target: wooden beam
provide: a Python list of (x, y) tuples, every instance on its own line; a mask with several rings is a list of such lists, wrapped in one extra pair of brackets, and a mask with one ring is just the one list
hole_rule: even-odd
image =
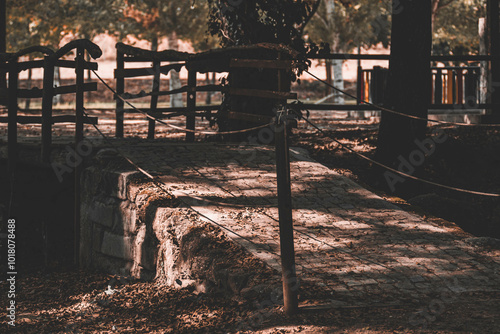
[(231, 59), (230, 64), (230, 68), (258, 68), (281, 69), (291, 69), (292, 64), (292, 60), (270, 60), (248, 59)]
[[(59, 67), (68, 68), (76, 68), (76, 62), (71, 60), (64, 60), (58, 59), (60, 60), (57, 60), (55, 65)], [(93, 62), (88, 62), (86, 61), (83, 65), (84, 69), (91, 70), (97, 70), (98, 68), (98, 64)]]
[(274, 99), (297, 99), (297, 93), (282, 92), (263, 90), (255, 89), (233, 88), (229, 87), (227, 90), (228, 93), (234, 95), (245, 96), (265, 98)]
[[(42, 124), (42, 116), (17, 116), (17, 124)], [(76, 123), (76, 115), (61, 115), (59, 116), (52, 116), (51, 121), (52, 124), (63, 123)], [(98, 125), (98, 117), (83, 117), (84, 124), (89, 124)], [(2, 116), (0, 118), (0, 123), (8, 123), (8, 117)]]

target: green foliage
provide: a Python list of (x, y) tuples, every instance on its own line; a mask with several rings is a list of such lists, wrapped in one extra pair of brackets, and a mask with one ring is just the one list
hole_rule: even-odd
[(112, 0), (54, 0), (50, 1), (18, 0), (7, 0), (7, 47), (9, 51), (19, 50), (31, 45), (45, 45), (57, 48), (61, 39), (67, 35), (72, 34), (80, 38), (91, 38), (99, 33), (114, 30), (118, 18), (116, 8)]
[(171, 0), (167, 1), (157, 0), (129, 0), (122, 3), (121, 9), (127, 23), (127, 33), (134, 35), (141, 39), (151, 40), (160, 38), (168, 35), (174, 33), (181, 39), (189, 39), (193, 38), (193, 32), (200, 32), (200, 26), (206, 26), (207, 11), (208, 7), (201, 5), (193, 6), (192, 0)]
[(328, 1), (322, 0), (319, 8), (306, 29), (306, 32), (310, 40), (329, 43), (332, 51), (337, 52), (350, 52), (358, 46), (362, 46), (369, 47), (380, 42), (387, 46), (389, 42), (390, 30), (390, 25), (391, 5), (390, 1), (359, 0), (355, 2), (351, 2), (336, 0), (329, 4)]
[(318, 0), (208, 0), (210, 7), (209, 31), (213, 35), (220, 36), (222, 46), (245, 45), (266, 42), (290, 45), (298, 49), (303, 48), (302, 34), (304, 25), (315, 9)]
[(433, 50), (435, 54), (478, 54), (479, 48), (478, 19), (486, 16), (486, 0), (453, 0), (446, 6), (439, 9), (436, 16), (433, 34)]

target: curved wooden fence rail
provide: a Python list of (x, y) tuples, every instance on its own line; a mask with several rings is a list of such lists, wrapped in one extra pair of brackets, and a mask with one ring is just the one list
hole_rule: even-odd
[[(0, 94), (7, 97), (8, 103), (8, 117), (0, 117), (0, 122), (8, 122), (8, 154), (9, 164), (12, 169), (17, 159), (17, 124), (41, 124), (41, 160), (45, 163), (50, 163), (50, 148), (52, 141), (52, 125), (56, 123), (76, 123), (75, 136), (77, 143), (83, 139), (83, 123), (93, 124), (97, 123), (97, 118), (83, 117), (83, 93), (87, 91), (97, 91), (97, 83), (84, 83), (83, 73), (85, 69), (97, 69), (97, 64), (85, 61), (84, 56), (85, 50), (94, 59), (99, 58), (102, 52), (98, 46), (88, 40), (81, 39), (70, 42), (57, 51), (41, 46), (35, 46), (24, 49), (16, 53), (0, 55), (0, 68), (6, 69), (8, 74), (8, 88)], [(76, 93), (76, 102), (75, 115), (56, 116), (52, 115), (54, 95)], [(22, 89), (18, 87), (19, 75), (22, 71), (37, 68), (43, 69), (43, 88)], [(37, 116), (18, 116), (18, 98), (42, 98), (42, 113)], [(66, 68), (74, 68), (76, 72), (76, 83), (73, 85), (54, 87), (54, 70), (56, 66)], [(43, 59), (20, 61), (21, 57), (31, 54), (39, 55), (41, 52)], [(66, 60), (61, 58), (76, 49), (76, 60)]]
[[(290, 69), (292, 64), (290, 60), (284, 61), (276, 59), (279, 53), (292, 53), (292, 50), (283, 46), (263, 43), (256, 45), (213, 50), (196, 54), (169, 50), (156, 52), (118, 43), (116, 47), (117, 53), (117, 63), (114, 76), (116, 81), (116, 136), (124, 137), (124, 127), (123, 122), (125, 113), (134, 113), (138, 112), (132, 108), (125, 109), (125, 100), (130, 100), (147, 97), (151, 98), (149, 108), (141, 108), (142, 111), (157, 119), (162, 119), (180, 116), (186, 116), (186, 138), (188, 142), (194, 141), (194, 134), (196, 117), (204, 117), (210, 120), (213, 116), (212, 111), (221, 109), (221, 105), (196, 105), (196, 92), (223, 92), (238, 96), (250, 96), (260, 98), (279, 99), (296, 98), (297, 94), (257, 89), (247, 89), (217, 85), (197, 85), (197, 73), (213, 72), (218, 73), (228, 72), (237, 68)], [(160, 74), (167, 75), (173, 70), (179, 71), (185, 67), (188, 72), (187, 84), (178, 89), (165, 91), (160, 91)], [(147, 92), (143, 91), (132, 93), (125, 91), (125, 78), (152, 76), (152, 89)], [(158, 108), (158, 97), (170, 95), (186, 92), (187, 96), (185, 107)], [(231, 111), (225, 116), (236, 119), (243, 119), (248, 122), (261, 124), (270, 121), (271, 116), (264, 120), (262, 116), (238, 113)], [(155, 134), (155, 120), (149, 117), (148, 138), (153, 139)], [(264, 50), (268, 59), (249, 59), (249, 53), (262, 51)], [(126, 68), (125, 63), (137, 63), (152, 62), (151, 66), (136, 68)]]

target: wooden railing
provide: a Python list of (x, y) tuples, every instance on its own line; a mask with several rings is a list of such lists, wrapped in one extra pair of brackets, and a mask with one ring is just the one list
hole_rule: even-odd
[[(249, 89), (219, 85), (197, 85), (197, 74), (210, 72), (217, 73), (228, 72), (238, 68), (282, 69), (291, 67), (291, 61), (276, 60), (277, 51), (274, 59), (248, 59), (248, 52), (261, 49), (266, 50), (273, 47), (269, 45), (259, 45), (213, 50), (197, 54), (181, 52), (170, 50), (155, 52), (119, 43), (115, 46), (117, 50), (117, 67), (115, 71), (116, 89), (116, 137), (124, 137), (124, 114), (129, 113), (137, 113), (144, 112), (148, 114), (148, 138), (152, 139), (155, 135), (155, 119), (165, 119), (180, 116), (186, 116), (186, 141), (190, 142), (194, 141), (195, 135), (194, 131), (197, 117), (204, 117), (210, 120), (214, 116), (212, 112), (220, 109), (222, 105), (196, 105), (196, 92), (224, 92), (236, 96), (249, 96), (258, 98), (277, 99), (297, 98), (296, 94), (284, 92), (256, 89)], [(160, 75), (167, 75), (171, 70), (179, 71), (183, 68), (187, 68), (188, 74), (187, 85), (175, 90), (161, 90), (160, 81)], [(152, 77), (151, 90), (147, 92), (143, 91), (132, 93), (125, 91), (125, 79), (135, 77)], [(158, 108), (158, 97), (171, 95), (181, 93), (187, 94), (185, 107), (178, 107)], [(237, 113), (233, 111), (229, 111), (226, 116), (233, 119), (239, 119), (251, 123), (258, 123), (269, 122), (271, 118), (257, 115)], [(140, 108), (140, 112), (129, 105), (127, 109), (125, 100), (131, 100), (150, 97), (150, 108)], [(140, 63), (151, 62), (151, 66), (136, 68), (126, 68), (126, 63)]]
[[(430, 99), (430, 109), (472, 110), (485, 109), (492, 109), (492, 105), (480, 100), (480, 88), (479, 84), (480, 66), (460, 66), (431, 67), (432, 75), (432, 93)], [(364, 103), (368, 102), (378, 105), (382, 105), (385, 99), (386, 85), (388, 70), (378, 66), (368, 69), (358, 66), (356, 85), (356, 104), (346, 104), (342, 105), (336, 104), (304, 104), (310, 110), (379, 110), (375, 106)], [(311, 59), (319, 59), (364, 60), (382, 60), (389, 61), (391, 55), (325, 54)], [(492, 61), (492, 56), (483, 55), (479, 56), (431, 56), (431, 62), (460, 62), (464, 63), (486, 61)]]
[[(52, 125), (56, 123), (75, 123), (75, 139), (78, 144), (83, 138), (83, 123), (96, 124), (98, 118), (85, 117), (83, 107), (83, 96), (84, 92), (97, 90), (97, 83), (84, 83), (84, 69), (97, 69), (97, 64), (85, 61), (84, 56), (85, 50), (94, 60), (103, 54), (98, 46), (87, 40), (74, 40), (55, 52), (49, 48), (41, 46), (34, 46), (15, 53), (0, 55), (0, 68), (6, 69), (8, 74), (8, 88), (0, 91), (0, 95), (8, 100), (8, 117), (0, 117), (0, 122), (8, 123), (8, 154), (9, 164), (12, 169), (17, 159), (17, 124), (41, 124), (41, 160), (45, 163), (50, 162), (50, 157), (52, 138)], [(75, 115), (53, 116), (53, 99), (56, 95), (76, 93)], [(43, 88), (22, 89), (18, 88), (19, 73), (25, 70), (38, 68), (43, 69)], [(54, 70), (56, 66), (66, 68), (74, 68), (76, 72), (76, 81), (74, 85), (54, 87)], [(42, 98), (42, 108), (39, 115), (25, 116), (18, 115), (19, 110), (18, 103), (19, 98), (35, 99), (33, 98)], [(43, 59), (39, 59), (24, 61), (19, 60), (24, 56), (31, 54), (35, 56), (43, 53)], [(66, 60), (61, 58), (75, 49), (76, 53), (76, 60)]]

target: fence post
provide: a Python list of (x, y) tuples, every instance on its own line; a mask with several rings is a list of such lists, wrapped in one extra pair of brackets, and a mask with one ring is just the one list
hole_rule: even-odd
[(456, 82), (457, 88), (457, 104), (463, 104), (464, 99), (463, 94), (463, 69), (457, 69), (457, 78)]
[(283, 294), (284, 302), (284, 310), (287, 315), (291, 315), (297, 313), (298, 309), (298, 302), (297, 297), (298, 291), (298, 281), (296, 276), (293, 231), (292, 207), (291, 198), (290, 173), (289, 148), (287, 138), (287, 128), (286, 119), (287, 115), (286, 108), (282, 115), (277, 117), (275, 136), (276, 164), (278, 196), (279, 222), (281, 259), (282, 265)]
[[(79, 152), (79, 146), (83, 139), (83, 123), (84, 101), (84, 63), (85, 65), (84, 55), (85, 49), (80, 46), (77, 48), (76, 63), (76, 106), (75, 110), (76, 114), (75, 135), (75, 152)], [(74, 220), (74, 262), (75, 266), (79, 266), (80, 235), (81, 192), (81, 183), (82, 163), (80, 163), (75, 165), (75, 197)]]
[[(158, 99), (159, 98), (158, 93), (160, 89), (160, 61), (153, 61), (153, 69), (154, 73), (153, 82), (152, 93), (151, 98), (149, 115), (153, 116), (153, 114), (157, 111)], [(155, 129), (156, 121), (153, 119), (149, 119), (148, 124), (148, 134), (147, 139), (154, 139), (155, 135)]]
[(117, 51), (117, 66), (115, 74), (116, 84), (116, 90), (117, 96), (115, 97), (116, 101), (116, 115), (115, 136), (119, 138), (124, 138), (124, 102), (118, 96), (122, 96), (125, 90), (125, 82), (123, 70), (124, 70), (124, 55), (121, 51)]
[(363, 93), (363, 72), (361, 67), (359, 63), (358, 65), (357, 70), (357, 82), (356, 86), (357, 94), (356, 93), (357, 99), (357, 105), (359, 105), (362, 103), (363, 99), (362, 95)]
[(46, 163), (50, 163), (50, 158), (52, 138), (52, 114), (53, 108), (54, 86), (54, 73), (55, 63), (51, 56), (44, 56), (44, 62), (43, 87), (42, 110), (42, 139), (41, 152), (42, 162)]
[(9, 62), (9, 66), (8, 97), (8, 169), (10, 173), (14, 172), (17, 161), (18, 154), (17, 147), (17, 116), (18, 108), (17, 101), (18, 79), (18, 62), (17, 58), (13, 57)]
[[(280, 249), (282, 268), (284, 311), (287, 315), (292, 315), (298, 313), (298, 291), (299, 285), (296, 275), (293, 230), (292, 203), (291, 195), (290, 164), (287, 128), (287, 116), (286, 101), (282, 101), (284, 109), (276, 115), (275, 140), (276, 164), (278, 199), (279, 222), (280, 240)], [(284, 91), (285, 85), (282, 70), (278, 70), (278, 91)], [(282, 58), (280, 53), (277, 60)]]
[(477, 86), (476, 82), (477, 78), (475, 72), (470, 68), (469, 68), (465, 76), (465, 103), (471, 106), (475, 106), (477, 102)]
[[(186, 129), (191, 130), (195, 130), (195, 121), (196, 103), (196, 99), (197, 71), (189, 69), (188, 74), (188, 78), (187, 101), (187, 108), (186, 125)], [(194, 142), (195, 136), (194, 132), (186, 132), (186, 142)]]
[(437, 68), (437, 72), (435, 76), (435, 84), (434, 99), (434, 103), (438, 105), (442, 104), (443, 100), (443, 85), (442, 70)]

